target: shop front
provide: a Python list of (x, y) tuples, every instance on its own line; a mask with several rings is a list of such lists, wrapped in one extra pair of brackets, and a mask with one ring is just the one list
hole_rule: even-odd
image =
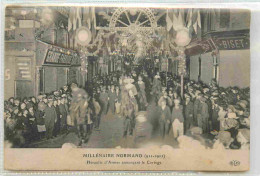
[(34, 96), (34, 89), (35, 91), (34, 84), (35, 86), (34, 77), (34, 53), (32, 52), (24, 52), (14, 51), (12, 52), (7, 52), (5, 53), (5, 57), (7, 58), (5, 62), (5, 85), (4, 83), (5, 91), (5, 99), (7, 99), (10, 97), (15, 97), (22, 98), (27, 97)]
[(42, 51), (38, 52), (43, 54), (38, 55), (38, 63), (41, 64), (37, 67), (38, 79), (37, 81), (38, 85), (38, 93), (49, 93), (56, 90), (61, 88), (65, 85), (70, 85), (71, 83), (75, 83), (80, 84), (80, 67), (81, 65), (80, 60), (80, 56), (74, 51), (54, 46), (49, 46), (49, 45), (42, 42), (37, 46), (41, 46), (41, 50)]
[(243, 88), (245, 87), (249, 87), (250, 83), (250, 76), (248, 73), (250, 70), (250, 49), (249, 34), (249, 30), (239, 30), (241, 31), (217, 32), (208, 33), (204, 40), (201, 41), (186, 50), (186, 53), (189, 57), (190, 79), (196, 81), (201, 81), (207, 84), (209, 84), (213, 78), (217, 81), (218, 85), (223, 87), (236, 86)]

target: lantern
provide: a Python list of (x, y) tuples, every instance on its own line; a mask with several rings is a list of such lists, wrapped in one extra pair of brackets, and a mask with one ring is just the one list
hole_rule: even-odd
[(191, 39), (189, 34), (189, 30), (187, 28), (184, 28), (177, 30), (176, 39), (175, 37), (175, 42), (178, 46), (182, 46), (182, 47), (186, 46), (190, 43)]
[(83, 27), (83, 26), (79, 28), (78, 28), (76, 32), (76, 37), (75, 35), (76, 42), (82, 46), (87, 46), (91, 40), (92, 34), (91, 36), (91, 32), (87, 27)]

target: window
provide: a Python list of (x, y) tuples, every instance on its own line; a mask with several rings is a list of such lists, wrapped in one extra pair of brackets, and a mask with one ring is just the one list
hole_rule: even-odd
[(228, 9), (222, 9), (220, 13), (220, 28), (227, 28), (228, 30), (230, 23), (230, 10)]

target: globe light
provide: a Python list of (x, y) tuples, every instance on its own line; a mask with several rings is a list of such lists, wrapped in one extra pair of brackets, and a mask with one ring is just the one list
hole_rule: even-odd
[(130, 9), (130, 14), (133, 16), (137, 14), (135, 13), (137, 13), (135, 9)]
[(189, 34), (189, 30), (187, 28), (183, 28), (178, 30), (177, 31), (175, 42), (178, 46), (182, 46), (182, 47), (186, 46), (190, 43), (191, 39)]
[(27, 11), (26, 10), (22, 10), (21, 13), (23, 16), (27, 14)]

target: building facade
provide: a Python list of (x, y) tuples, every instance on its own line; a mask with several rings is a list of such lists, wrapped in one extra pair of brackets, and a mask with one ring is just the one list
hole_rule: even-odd
[[(17, 97), (21, 98), (26, 97), (35, 96), (41, 93), (48, 93), (58, 89), (67, 84), (74, 82), (82, 84), (81, 67), (80, 55), (75, 51), (69, 48), (69, 35), (67, 31), (68, 22), (68, 18), (57, 10), (47, 11), (43, 8), (27, 7), (6, 7), (5, 42), (5, 51), (4, 55), (5, 59), (5, 99), (12, 97)], [(45, 14), (52, 22), (45, 26), (46, 21), (41, 21), (40, 15)]]
[(250, 75), (248, 74), (250, 71), (250, 43), (249, 39), (250, 33), (249, 29), (250, 19), (250, 12), (246, 10), (244, 11), (240, 11), (229, 9), (223, 9), (221, 10), (217, 10), (213, 13), (203, 12), (202, 37), (201, 41), (197, 42), (186, 50), (188, 62), (189, 78), (196, 81), (202, 81), (207, 84), (211, 82), (214, 78), (221, 87), (237, 86), (242, 88), (250, 86)]

